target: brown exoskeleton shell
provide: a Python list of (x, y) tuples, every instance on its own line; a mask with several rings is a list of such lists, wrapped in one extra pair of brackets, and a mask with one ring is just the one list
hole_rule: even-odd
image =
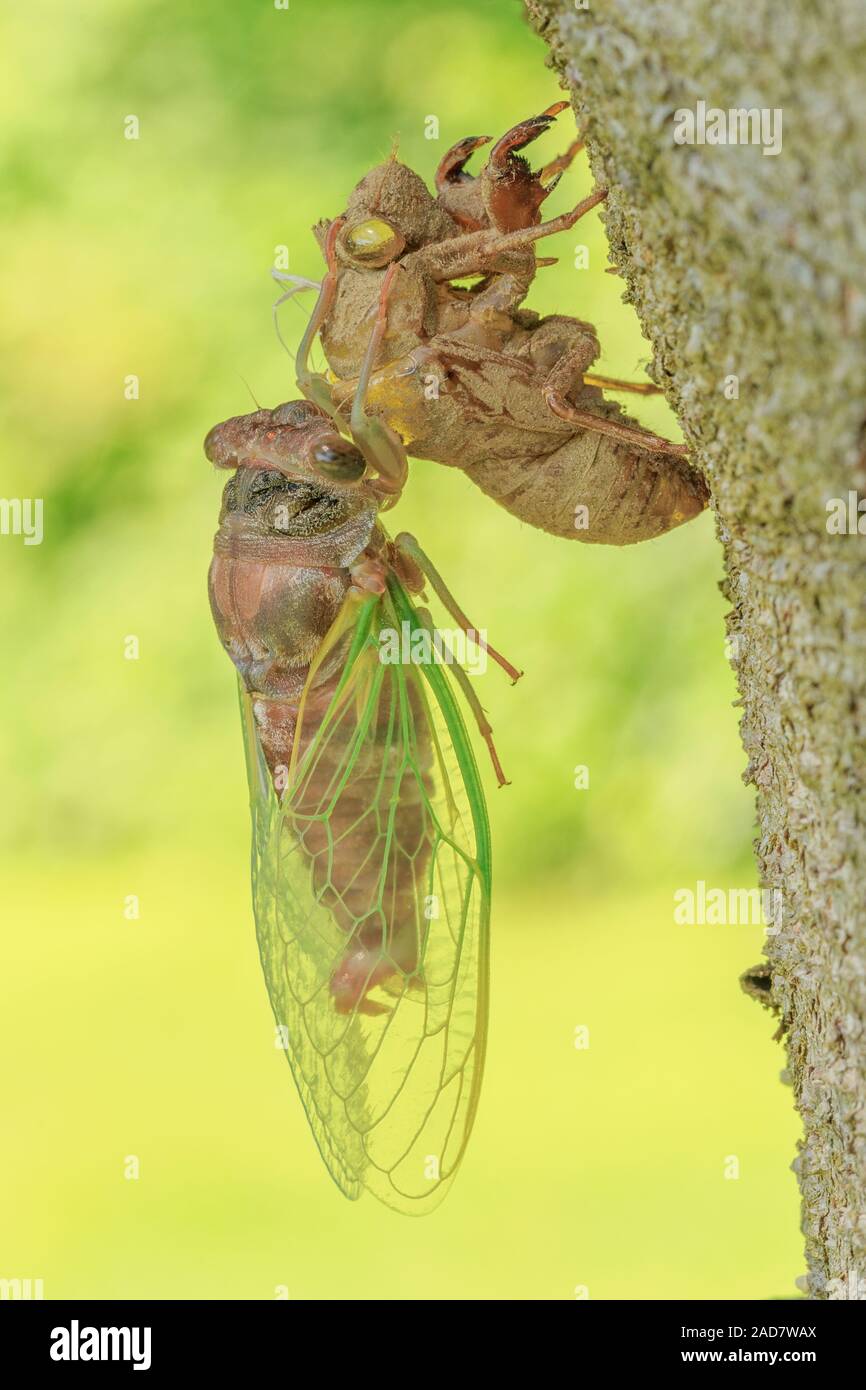
[[(458, 339), (436, 338), (372, 377), (366, 398), (369, 410), (389, 421), (413, 456), (461, 468), (478, 487), (515, 516), (557, 536), (601, 543), (627, 544), (655, 537), (701, 513), (707, 496), (701, 480), (685, 461), (589, 431), (578, 431), (551, 413), (538, 412), (538, 398), (545, 378), (528, 356), (504, 356)], [(615, 424), (627, 417), (595, 387), (584, 386), (573, 396), (578, 405)], [(351, 384), (334, 385), (335, 401), (342, 403), (342, 390)]]
[[(620, 545), (656, 536), (700, 513), (709, 498), (704, 478), (687, 462), (685, 449), (645, 430), (605, 397), (589, 371), (600, 350), (592, 325), (561, 315), (543, 318), (521, 307), (536, 272), (535, 240), (572, 225), (607, 194), (599, 189), (570, 213), (542, 224), (540, 206), (578, 146), (536, 174), (517, 151), (547, 128), (564, 103), (522, 123), (497, 141), (480, 176), (471, 180), (463, 165), (488, 137), (469, 137), (450, 150), (439, 167), (436, 198), (413, 172), (393, 159), (371, 171), (353, 191), (345, 215), (316, 229), (329, 267), (298, 361), (298, 385), (364, 446), (361, 434), (377, 422), (378, 443), (465, 470), (485, 492), (522, 520), (556, 535)], [(318, 331), (335, 381), (317, 377), (307, 366), (310, 344)], [(631, 388), (643, 394), (657, 389), (644, 382)], [(456, 282), (480, 276), (471, 287)]]

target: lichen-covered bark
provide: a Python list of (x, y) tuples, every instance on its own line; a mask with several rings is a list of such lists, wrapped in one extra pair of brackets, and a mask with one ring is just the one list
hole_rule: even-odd
[[(780, 1011), (803, 1136), (795, 1165), (801, 1186), (810, 1297), (866, 1299), (866, 758), (866, 535), (829, 533), (827, 501), (865, 495), (862, 428), (866, 409), (866, 14), (863, 0), (728, 0), (588, 0), (525, 0), (527, 11), (572, 94), (596, 177), (612, 190), (604, 213), (613, 254), (654, 351), (654, 377), (665, 388), (712, 489), (732, 608), (729, 621), (742, 699), (742, 736), (757, 797), (759, 874), (763, 885), (781, 890), (779, 931), (767, 938), (773, 1000)], [(709, 107), (782, 109), (782, 152), (766, 156), (759, 145), (677, 145), (673, 137), (676, 110)]]

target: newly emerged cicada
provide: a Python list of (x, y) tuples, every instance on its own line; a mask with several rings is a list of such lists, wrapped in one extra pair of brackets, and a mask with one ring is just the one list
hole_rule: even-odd
[[(238, 671), (253, 823), (253, 897), (260, 955), (276, 1024), (322, 1157), (342, 1192), (354, 1199), (365, 1188), (401, 1212), (426, 1212), (442, 1198), (462, 1158), (478, 1102), (485, 1049), (491, 873), (488, 820), (478, 769), (447, 665), (437, 658), (429, 616), (413, 601), (427, 578), (465, 632), (470, 625), (411, 536), (388, 540), (378, 515), (390, 488), (370, 473), (363, 456), (314, 405), (296, 401), (225, 421), (210, 432), (204, 448), (212, 463), (234, 472), (226, 485), (210, 574), (211, 607), (219, 634)], [(465, 672), (450, 667), (479, 722), (502, 781), (489, 728)], [(383, 660), (395, 632), (408, 640), (413, 660)], [(478, 637), (478, 642), (516, 678), (516, 672)]]

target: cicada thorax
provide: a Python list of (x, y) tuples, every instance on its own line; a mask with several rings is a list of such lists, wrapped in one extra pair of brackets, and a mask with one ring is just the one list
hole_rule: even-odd
[[(334, 536), (320, 530), (316, 537), (282, 534), (281, 511), (301, 507), (285, 525), (296, 530), (319, 508), (327, 526), (332, 504), (325, 485), (294, 483), (275, 470), (240, 469), (225, 487), (221, 524), (215, 538), (209, 588), (213, 617), (224, 645), (250, 694), (294, 705), (300, 700), (311, 662), (340, 609), (351, 581), (349, 572)], [(282, 725), (263, 722), (263, 746), (270, 761), (278, 761), (287, 750), (283, 745)], [(362, 524), (360, 539), (367, 544), (373, 537), (372, 526)], [(334, 531), (343, 529), (333, 508)], [(320, 678), (327, 682), (328, 672), (324, 669)], [(332, 543), (321, 546), (323, 535)]]

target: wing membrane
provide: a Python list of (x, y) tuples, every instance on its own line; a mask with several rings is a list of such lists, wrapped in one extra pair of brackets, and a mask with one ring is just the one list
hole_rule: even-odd
[[(405, 1212), (426, 1212), (442, 1198), (461, 1159), (477, 1106), (486, 1034), (490, 865), (486, 814), (474, 756), (444, 668), (382, 663), (378, 632), (391, 623), (421, 626), (404, 591), (394, 579), (382, 600), (368, 600), (334, 697), (317, 727), (302, 706), (288, 788), (278, 798), (263, 759), (249, 695), (242, 694), (253, 821), (253, 888), (258, 941), (267, 987), (291, 1067), (322, 1156), (339, 1187), (352, 1199), (366, 1187), (388, 1205)], [(363, 990), (349, 1007), (335, 982), (361, 972)]]

